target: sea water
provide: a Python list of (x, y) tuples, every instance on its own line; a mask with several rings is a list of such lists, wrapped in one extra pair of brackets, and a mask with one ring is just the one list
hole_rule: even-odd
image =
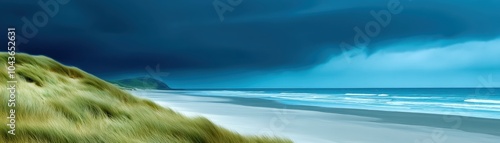
[(402, 112), (424, 113), (450, 115), (464, 116), (486, 118), (500, 119), (500, 88), (371, 88), (367, 89), (357, 88), (355, 89), (242, 89), (220, 90), (186, 90), (172, 91), (178, 94), (201, 96), (237, 97), (248, 98), (257, 98), (275, 101), (287, 105), (300, 105), (330, 108), (338, 108), (359, 109)]

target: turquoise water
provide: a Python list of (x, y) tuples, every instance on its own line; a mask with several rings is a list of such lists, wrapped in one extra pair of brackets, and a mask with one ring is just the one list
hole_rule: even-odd
[(400, 88), (396, 89), (380, 88), (361, 89), (356, 89), (242, 89), (220, 90), (187, 90), (175, 91), (176, 93), (181, 94), (201, 96), (244, 97), (242, 98), (258, 98), (276, 101), (284, 104), (293, 105), (302, 105), (333, 108), (340, 108), (361, 109), (389, 111), (424, 113), (452, 115), (476, 117), (487, 118), (500, 119), (500, 88)]

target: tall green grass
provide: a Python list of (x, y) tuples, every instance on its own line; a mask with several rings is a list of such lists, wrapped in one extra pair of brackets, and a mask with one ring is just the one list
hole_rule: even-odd
[(65, 66), (45, 56), (34, 56), (23, 54), (16, 54), (17, 90), (16, 115), (16, 135), (12, 136), (6, 132), (9, 130), (7, 117), (10, 109), (7, 105), (8, 101), (7, 80), (7, 53), (0, 53), (0, 94), (0, 142), (17, 143), (150, 143), (188, 143), (192, 142), (199, 143), (246, 143), (291, 142), (290, 140), (272, 137), (254, 136), (244, 136), (217, 126), (205, 118), (200, 117), (194, 118), (188, 118), (167, 108), (162, 107), (151, 101), (135, 97), (104, 81), (77, 68)]

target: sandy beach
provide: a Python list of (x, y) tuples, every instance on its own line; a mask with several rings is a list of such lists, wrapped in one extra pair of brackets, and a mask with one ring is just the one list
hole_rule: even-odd
[(423, 143), (498, 143), (500, 139), (500, 120), (442, 115), (395, 112), (379, 111), (348, 109), (339, 109), (302, 106), (290, 106), (267, 100), (252, 98), (220, 97), (195, 96), (156, 92), (136, 92), (132, 93), (143, 98), (148, 98), (163, 106), (167, 107), (188, 116), (203, 116), (221, 126), (245, 135), (265, 135), (287, 137), (298, 143)]

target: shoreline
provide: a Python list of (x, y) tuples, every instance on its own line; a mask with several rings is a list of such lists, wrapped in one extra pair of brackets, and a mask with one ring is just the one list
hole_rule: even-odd
[[(255, 135), (267, 135), (283, 137), (287, 137), (297, 142), (305, 142), (330, 143), (334, 142), (373, 143), (381, 142), (385, 143), (414, 142), (425, 142), (429, 140), (444, 143), (448, 142), (459, 143), (477, 142), (488, 143), (496, 143), (500, 138), (500, 120), (469, 117), (450, 116), (430, 114), (351, 109), (329, 108), (298, 105), (288, 105), (270, 100), (254, 98), (186, 95), (174, 93), (156, 92), (152, 91), (141, 97), (150, 99), (161, 105), (172, 109), (187, 116), (202, 116), (221, 126), (242, 134)], [(440, 139), (445, 139), (445, 141), (436, 140), (436, 136)]]
[[(257, 107), (280, 108), (286, 107), (286, 109), (291, 109), (313, 111), (346, 115), (350, 115), (375, 118), (380, 119), (372, 122), (387, 123), (393, 123), (409, 125), (416, 125), (442, 128), (455, 129), (470, 132), (488, 134), (498, 136), (500, 136), (500, 119), (495, 119), (463, 116), (440, 114), (419, 113), (407, 112), (389, 111), (373, 110), (359, 109), (337, 108), (320, 107), (316, 106), (300, 105), (292, 105), (280, 103), (276, 101), (257, 98), (231, 97), (209, 96), (202, 96), (205, 97), (224, 98), (232, 100), (223, 103), (247, 106)], [(412, 119), (416, 117), (420, 119), (417, 121)], [(195, 96), (193, 95), (184, 95), (187, 96)], [(438, 123), (444, 123), (442, 124), (436, 124)], [(480, 129), (477, 127), (483, 127)]]

